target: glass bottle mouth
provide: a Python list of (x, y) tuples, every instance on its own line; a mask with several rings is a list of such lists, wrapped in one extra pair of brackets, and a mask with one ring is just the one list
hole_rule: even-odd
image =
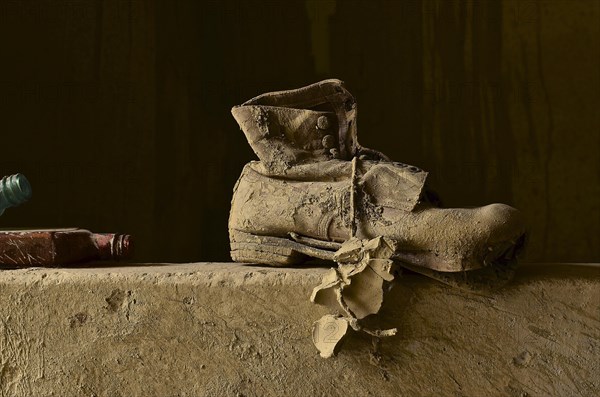
[(121, 234), (115, 234), (110, 242), (111, 254), (114, 259), (127, 259), (131, 257), (132, 253), (132, 247), (131, 238), (129, 235)]
[(26, 177), (22, 174), (19, 173), (11, 176), (6, 176), (0, 180), (0, 206), (7, 207), (15, 206), (23, 203), (29, 200), (32, 195), (32, 189), (30, 184)]

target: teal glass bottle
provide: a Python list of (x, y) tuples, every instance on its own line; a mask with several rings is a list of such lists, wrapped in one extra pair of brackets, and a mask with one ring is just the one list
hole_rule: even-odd
[(25, 176), (19, 173), (17, 174), (3, 177), (0, 181), (0, 214), (1, 216), (6, 208), (13, 207), (28, 201), (31, 197), (32, 193), (31, 185)]

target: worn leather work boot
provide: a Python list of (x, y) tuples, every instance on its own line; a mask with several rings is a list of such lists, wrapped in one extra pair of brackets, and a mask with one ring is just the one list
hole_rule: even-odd
[(312, 258), (331, 260), (343, 242), (352, 237), (364, 239), (384, 236), (396, 242), (395, 259), (410, 269), (437, 272), (458, 272), (478, 269), (497, 264), (513, 263), (524, 241), (525, 229), (519, 211), (507, 205), (494, 204), (478, 208), (440, 208), (425, 184), (427, 173), (419, 168), (392, 161), (378, 151), (364, 148), (356, 141), (356, 102), (339, 80), (327, 80), (301, 89), (263, 94), (231, 110), (259, 159), (246, 165), (234, 189), (229, 224), (232, 260), (240, 262), (249, 262), (280, 266), (300, 264)]

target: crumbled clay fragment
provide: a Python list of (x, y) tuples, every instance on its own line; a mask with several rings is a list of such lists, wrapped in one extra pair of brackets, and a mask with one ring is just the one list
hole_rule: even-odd
[(375, 314), (380, 310), (383, 299), (383, 285), (384, 279), (372, 270), (370, 266), (366, 266), (364, 270), (354, 275), (350, 284), (343, 286), (342, 295), (348, 307), (357, 319), (362, 319), (371, 314)]
[(336, 252), (334, 256), (334, 260), (338, 263), (355, 263), (360, 261), (363, 248), (363, 243), (360, 239), (352, 238), (343, 243), (340, 249)]
[(334, 288), (338, 286), (341, 280), (336, 269), (332, 268), (324, 276), (321, 284), (313, 289), (310, 301), (327, 307), (331, 310), (335, 311), (340, 309)]
[[(371, 314), (376, 314), (379, 310), (383, 301), (383, 286), (384, 281), (388, 282), (393, 280), (393, 262), (389, 259), (394, 251), (393, 243), (381, 236), (365, 242), (355, 238), (351, 239), (344, 243), (333, 257), (338, 263), (338, 269), (332, 269), (325, 275), (321, 284), (313, 290), (311, 301), (328, 307), (333, 310), (341, 311), (357, 319), (361, 319)], [(337, 289), (341, 292), (341, 299), (335, 299)]]
[(394, 278), (394, 263), (390, 258), (394, 252), (395, 247), (391, 241), (382, 237), (369, 240), (361, 240), (354, 238), (345, 242), (333, 257), (338, 263), (338, 269), (333, 268), (324, 276), (321, 284), (314, 289), (310, 299), (313, 303), (324, 305), (342, 316), (326, 315), (313, 325), (313, 340), (322, 357), (326, 358), (333, 355), (338, 342), (342, 339), (348, 329), (348, 325), (353, 329), (378, 337), (392, 336), (396, 334), (397, 329), (379, 330), (371, 330), (362, 328), (358, 321), (369, 315), (378, 313), (383, 302), (384, 292), (384, 282), (391, 282)]
[(369, 267), (381, 278), (386, 281), (393, 281), (394, 277), (394, 272), (395, 268), (393, 260), (387, 259), (379, 259), (375, 258), (370, 260)]
[(326, 315), (313, 324), (312, 337), (313, 341), (319, 352), (321, 357), (326, 358), (333, 356), (338, 345), (347, 333), (349, 323), (347, 319), (343, 317), (339, 317), (332, 315)]

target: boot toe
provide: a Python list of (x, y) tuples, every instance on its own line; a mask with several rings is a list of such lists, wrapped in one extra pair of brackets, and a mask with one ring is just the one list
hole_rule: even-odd
[(493, 204), (482, 207), (466, 209), (441, 209), (429, 210), (429, 218), (427, 223), (430, 227), (427, 232), (430, 241), (426, 246), (432, 247), (426, 251), (431, 253), (424, 262), (425, 266), (438, 271), (447, 272), (457, 272), (474, 270), (489, 266), (502, 265), (513, 261), (523, 245), (524, 240), (525, 228), (521, 213), (515, 208), (502, 204)]
[(479, 267), (484, 266), (500, 265), (514, 260), (524, 245), (525, 239), (525, 225), (521, 212), (510, 206), (503, 204), (493, 204), (482, 207), (478, 210), (479, 220), (476, 221), (476, 233), (480, 235), (481, 244), (478, 257)]

